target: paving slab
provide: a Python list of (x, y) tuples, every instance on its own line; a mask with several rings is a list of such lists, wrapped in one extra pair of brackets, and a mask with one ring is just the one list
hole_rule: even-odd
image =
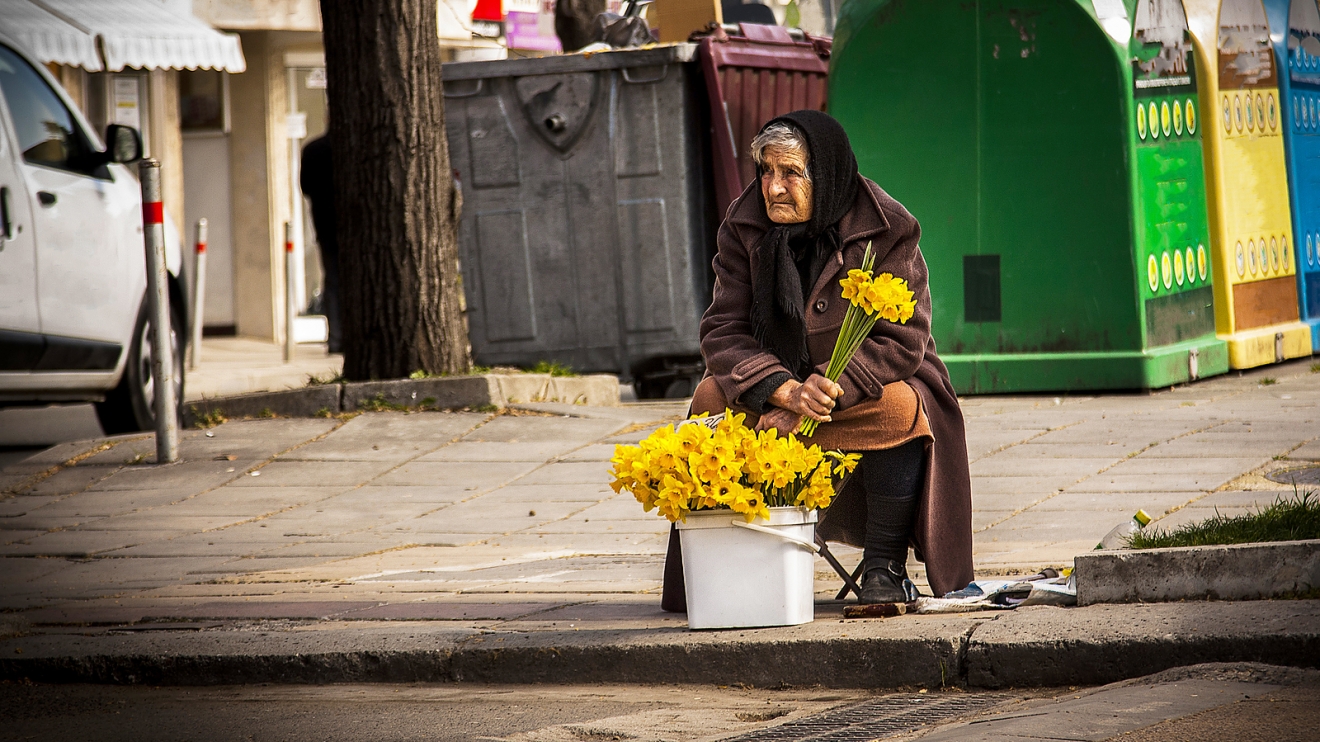
[(585, 445), (575, 440), (568, 441), (537, 441), (512, 443), (499, 441), (460, 441), (452, 443), (418, 458), (420, 462), (442, 461), (473, 462), (514, 462), (523, 461), (540, 463), (569, 453)]
[(1082, 477), (1066, 476), (996, 476), (990, 477), (972, 476), (972, 497), (983, 494), (998, 494), (1019, 495), (1034, 500), (1074, 485)]
[(101, 517), (125, 514), (156, 507), (179, 501), (185, 497), (174, 488), (125, 491), (94, 491), (54, 498), (21, 497), (15, 500), (45, 500), (44, 504), (33, 506), (27, 511), (34, 515), (42, 515), (68, 517)]
[(463, 483), (468, 490), (482, 490), (494, 488), (520, 478), (538, 468), (538, 462), (427, 462), (415, 461), (399, 467), (376, 479), (374, 483), (382, 485), (438, 485), (456, 482)]
[(330, 462), (284, 461), (278, 459), (255, 470), (261, 473), (257, 476), (239, 476), (232, 481), (233, 486), (258, 486), (262, 487), (279, 486), (301, 487), (313, 484), (320, 486), (356, 486), (373, 480), (393, 468), (395, 464), (388, 462)]
[(490, 416), (476, 413), (418, 413), (386, 412), (370, 415), (360, 415), (348, 421), (324, 437), (301, 446), (282, 457), (286, 460), (325, 461), (403, 461), (427, 454), (459, 438), (487, 420)]

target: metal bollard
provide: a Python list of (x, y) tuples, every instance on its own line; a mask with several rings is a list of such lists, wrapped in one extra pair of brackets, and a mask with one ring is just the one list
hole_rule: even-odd
[(206, 253), (208, 230), (208, 222), (206, 218), (200, 218), (196, 225), (196, 236), (193, 293), (193, 316), (191, 350), (189, 368), (195, 370), (200, 364), (201, 347), (203, 328), (204, 299), (206, 282)]
[(290, 222), (285, 222), (284, 227), (285, 236), (286, 276), (286, 305), (285, 342), (284, 359), (286, 363), (290, 362), (294, 359), (295, 343), (294, 330), (297, 313), (295, 305), (296, 301), (296, 294), (294, 282), (295, 270), (295, 258), (293, 241), (292, 226)]
[(154, 159), (144, 159), (139, 167), (141, 186), (148, 289), (148, 302), (151, 325), (152, 373), (154, 396), (153, 408), (156, 430), (157, 463), (172, 463), (178, 460), (178, 416), (175, 395), (175, 372), (173, 355), (168, 284), (168, 268), (166, 263), (163, 216), (163, 206), (161, 199), (160, 164)]

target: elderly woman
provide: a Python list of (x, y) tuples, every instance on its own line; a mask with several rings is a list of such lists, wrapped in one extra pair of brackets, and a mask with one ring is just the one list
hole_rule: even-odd
[[(818, 529), (825, 538), (865, 548), (861, 602), (904, 602), (908, 547), (914, 545), (936, 595), (965, 587), (972, 580), (970, 483), (963, 418), (947, 373), (930, 335), (931, 303), (917, 220), (875, 183), (860, 175), (845, 131), (832, 117), (818, 111), (799, 111), (771, 120), (750, 146), (760, 176), (730, 207), (718, 236), (713, 302), (701, 322), (701, 345), (709, 373), (694, 394), (692, 412), (720, 412), (727, 406), (747, 412), (758, 428), (794, 432), (807, 417), (822, 423), (808, 443), (862, 454), (861, 468), (825, 515)], [(838, 281), (860, 265), (868, 242), (876, 255), (874, 273), (888, 272), (907, 281), (917, 300), (915, 315), (905, 324), (878, 321), (837, 384), (823, 377), (847, 307)]]

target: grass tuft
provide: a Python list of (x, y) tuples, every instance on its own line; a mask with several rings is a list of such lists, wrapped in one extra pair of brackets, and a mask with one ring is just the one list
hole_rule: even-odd
[(1312, 490), (1299, 495), (1294, 488), (1294, 495), (1286, 499), (1281, 496), (1270, 505), (1253, 513), (1230, 517), (1219, 514), (1200, 522), (1186, 524), (1171, 530), (1155, 529), (1134, 534), (1128, 548), (1139, 549), (1235, 544), (1314, 539), (1320, 538), (1320, 500)]
[(307, 386), (312, 386), (336, 384), (344, 383), (347, 381), (342, 374), (327, 374), (326, 376), (308, 375)]
[(373, 398), (359, 401), (358, 410), (364, 412), (399, 411), (407, 411), (409, 406), (392, 403), (385, 399), (382, 393), (377, 393)]
[(194, 427), (200, 429), (207, 429), (215, 427), (226, 422), (227, 418), (221, 409), (212, 409), (200, 415), (195, 407), (192, 410), (195, 416)]
[(1260, 385), (1265, 386), (1274, 385), (1278, 383), (1276, 379), (1271, 377), (1263, 377), (1259, 382)]
[(557, 377), (572, 377), (577, 375), (570, 366), (564, 365), (556, 361), (547, 361), (543, 360), (538, 362), (528, 370), (529, 373), (546, 374)]
[(1313, 363), (1310, 367), (1310, 373), (1320, 373), (1320, 363)]

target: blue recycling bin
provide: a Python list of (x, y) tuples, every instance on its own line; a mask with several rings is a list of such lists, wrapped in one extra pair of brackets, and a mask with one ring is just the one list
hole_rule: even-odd
[(1300, 318), (1311, 327), (1313, 347), (1320, 348), (1320, 2), (1316, 0), (1264, 0), (1271, 29), (1271, 38), (1280, 70), (1279, 85), (1295, 243)]

